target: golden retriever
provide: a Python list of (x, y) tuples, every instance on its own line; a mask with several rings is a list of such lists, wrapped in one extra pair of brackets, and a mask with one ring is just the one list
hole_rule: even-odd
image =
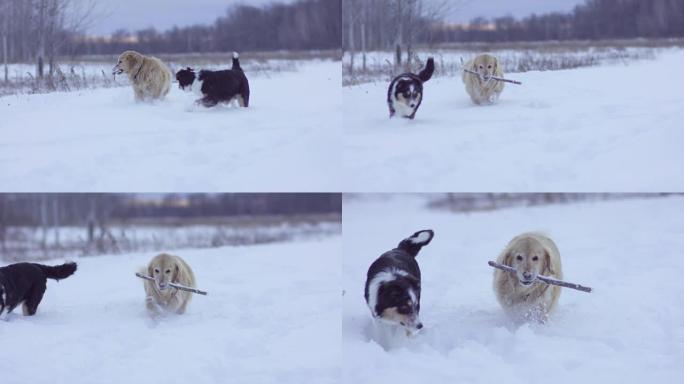
[(561, 280), (563, 276), (560, 256), (557, 246), (550, 238), (540, 233), (532, 232), (522, 234), (512, 239), (498, 257), (496, 262), (516, 268), (517, 274), (495, 269), (494, 274), (493, 287), (498, 301), (506, 313), (517, 321), (527, 321), (531, 320), (543, 323), (548, 319), (548, 315), (555, 307), (559, 298), (561, 287), (540, 282), (535, 280), (538, 275), (546, 276)]
[(169, 283), (174, 283), (190, 287), (196, 287), (196, 281), (192, 270), (188, 264), (180, 257), (167, 254), (161, 254), (154, 257), (149, 263), (146, 271), (141, 271), (142, 273), (155, 279), (153, 281), (147, 280), (143, 280), (146, 294), (146, 304), (148, 311), (151, 315), (159, 315), (164, 311), (180, 314), (184, 313), (188, 304), (192, 297), (192, 293), (176, 289), (170, 286)]
[(169, 92), (173, 75), (169, 68), (160, 60), (154, 57), (146, 56), (134, 51), (126, 51), (120, 55), (117, 63), (113, 69), (113, 75), (126, 73), (133, 87), (136, 101), (149, 101), (162, 99)]
[(471, 60), (465, 64), (464, 68), (478, 73), (478, 75), (462, 71), (462, 80), (465, 85), (466, 91), (469, 95), (474, 103), (479, 105), (486, 104), (492, 104), (498, 101), (500, 95), (504, 87), (504, 82), (492, 79), (492, 76), (503, 78), (503, 72), (497, 58), (488, 54), (482, 54)]

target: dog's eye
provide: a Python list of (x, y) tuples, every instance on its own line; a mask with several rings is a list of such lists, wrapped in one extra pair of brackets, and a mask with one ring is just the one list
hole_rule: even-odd
[(483, 66), (481, 65), (478, 67), (481, 69), (483, 69)]
[(538, 259), (537, 255), (536, 257), (535, 255), (533, 258), (533, 261), (537, 261)]
[(161, 271), (158, 269), (154, 269), (154, 273), (158, 273)]
[(522, 261), (523, 259), (524, 258), (520, 255), (519, 255), (515, 258), (519, 261)]
[(171, 271), (167, 269), (165, 272), (167, 274), (171, 273), (169, 272)]
[(490, 65), (488, 65), (488, 68), (490, 69), (493, 67)]

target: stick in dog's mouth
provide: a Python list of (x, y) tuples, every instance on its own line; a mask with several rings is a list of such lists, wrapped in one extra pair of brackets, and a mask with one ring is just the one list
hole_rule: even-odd
[(379, 316), (374, 316), (375, 319), (381, 322), (391, 325), (399, 326), (403, 327), (405, 331), (407, 336), (411, 336), (415, 335), (421, 331), (424, 327), (421, 321), (416, 324), (417, 325), (412, 326), (408, 325), (403, 322), (399, 321), (400, 322), (385, 319)]
[[(581, 284), (571, 283), (567, 282), (550, 277), (546, 276), (539, 275), (529, 284), (537, 282), (542, 282), (547, 284), (560, 286), (577, 290), (589, 293), (592, 292), (592, 288), (580, 285)], [(492, 261), (488, 261), (488, 265), (495, 268), (511, 273), (517, 273), (516, 269), (510, 266), (505, 265), (497, 263)]]
[[(179, 284), (173, 283), (168, 283), (164, 286), (168, 287), (172, 287), (179, 290), (185, 291), (202, 295), (206, 295), (209, 294), (205, 291), (200, 290), (196, 288), (191, 287), (187, 287)], [(135, 275), (136, 276), (142, 279), (151, 281), (155, 282), (155, 285), (157, 285), (155, 279), (149, 276), (143, 275), (139, 273), (136, 272)]]

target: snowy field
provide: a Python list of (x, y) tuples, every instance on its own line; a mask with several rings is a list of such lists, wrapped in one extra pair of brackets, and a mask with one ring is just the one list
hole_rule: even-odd
[(340, 373), (340, 258), (341, 238), (337, 236), (319, 241), (199, 250), (176, 251), (193, 267), (199, 288), (209, 292), (208, 296), (195, 296), (183, 316), (171, 315), (156, 323), (149, 319), (145, 309), (142, 281), (133, 275), (140, 266), (144, 266), (154, 254), (134, 254), (76, 259), (80, 266), (76, 274), (57, 283), (50, 279), (43, 302), (35, 317), (11, 316), (8, 322), (0, 322), (0, 371), (2, 384), (47, 383), (242, 383), (246, 384), (277, 383), (338, 383)]
[(669, 50), (654, 59), (568, 70), (508, 74), (509, 78), (524, 82), (521, 86), (507, 84), (496, 106), (476, 106), (471, 102), (459, 77), (435, 78), (426, 83), (424, 100), (413, 122), (403, 119), (389, 120), (386, 102), (387, 84), (382, 82), (345, 87), (343, 91), (344, 160), (345, 190), (386, 192), (501, 191), (675, 191), (684, 189), (684, 180), (679, 166), (684, 160), (680, 145), (684, 140), (684, 132), (681, 128), (684, 117), (678, 81), (667, 68), (677, 68), (684, 64), (684, 50)]
[(196, 95), (180, 91), (175, 84), (165, 101), (154, 104), (135, 104), (131, 87), (126, 87), (64, 93), (0, 97), (0, 184), (4, 191), (106, 191), (110, 192), (221, 191), (243, 192), (276, 191), (340, 191), (339, 176), (329, 171), (340, 169), (340, 90), (341, 74), (339, 61), (311, 61), (294, 71), (250, 78), (251, 96), (249, 109), (223, 107), (206, 109), (193, 106)]
[[(343, 312), (343, 382), (360, 384), (381, 382), (430, 383), (668, 383), (678, 382), (684, 373), (684, 319), (681, 251), (684, 247), (684, 197), (677, 197), (594, 202), (460, 214), (426, 209), (424, 198), (405, 196), (347, 200), (344, 207)], [(492, 288), (493, 270), (488, 265), (514, 236), (527, 230), (542, 230), (552, 237), (560, 249), (565, 280), (593, 287), (593, 294), (563, 288), (557, 310), (546, 325), (512, 327), (497, 303)], [(421, 319), (426, 328), (403, 347), (387, 351), (370, 338), (370, 315), (362, 295), (366, 271), (374, 259), (417, 230), (435, 229), (435, 239), (417, 256), (422, 272)]]

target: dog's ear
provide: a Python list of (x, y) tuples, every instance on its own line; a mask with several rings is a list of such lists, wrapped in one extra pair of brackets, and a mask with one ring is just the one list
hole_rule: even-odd
[(148, 265), (147, 270), (147, 275), (151, 277), (154, 277), (153, 272), (153, 264), (151, 261)]
[(186, 274), (186, 270), (182, 266), (181, 262), (177, 260), (174, 264), (175, 265), (173, 282), (182, 284), (186, 284), (188, 280)]
[(181, 272), (177, 261), (175, 264), (174, 262), (174, 273), (172, 278), (172, 282), (176, 283), (180, 282), (180, 276)]
[(550, 256), (550, 255), (547, 249), (544, 249), (544, 257), (545, 265), (542, 274), (546, 274), (546, 272), (548, 272), (553, 275), (555, 274), (555, 273), (551, 267), (552, 267)]
[(512, 266), (512, 257), (513, 253), (512, 249), (507, 249), (503, 259), (503, 264), (508, 266)]

